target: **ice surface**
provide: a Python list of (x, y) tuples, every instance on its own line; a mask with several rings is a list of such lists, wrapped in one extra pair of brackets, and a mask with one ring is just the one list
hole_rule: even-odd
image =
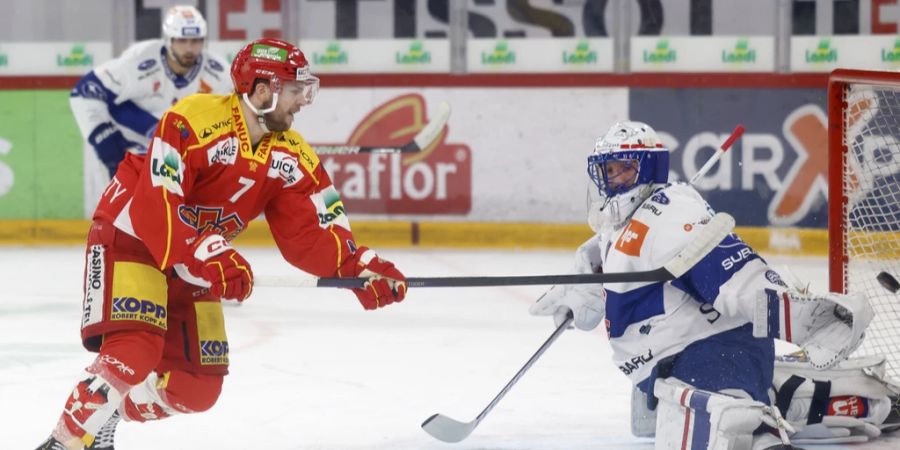
[[(121, 423), (116, 446), (124, 450), (163, 449), (652, 449), (652, 441), (629, 435), (630, 383), (609, 360), (610, 353), (604, 332), (566, 331), (466, 440), (457, 444), (439, 443), (419, 428), (421, 422), (436, 412), (467, 423), (475, 417), (553, 331), (552, 319), (528, 316), (527, 307), (544, 290), (544, 287), (413, 289), (404, 303), (373, 312), (364, 311), (349, 291), (323, 289), (257, 288), (246, 304), (225, 309), (232, 363), (219, 403), (207, 413), (179, 416), (152, 424)], [(83, 248), (4, 248), (0, 248), (0, 272), (3, 284), (0, 311), (0, 449), (31, 449), (47, 437), (79, 372), (93, 357), (80, 347), (79, 334)], [(563, 273), (571, 266), (570, 251), (451, 251), (386, 249), (380, 252), (411, 276), (515, 275)], [(819, 290), (826, 287), (826, 261), (818, 258), (768, 258), (773, 265), (787, 264)], [(273, 249), (242, 249), (258, 274), (288, 275), (294, 272)], [(900, 448), (900, 436), (864, 445), (814, 447), (862, 450)]]

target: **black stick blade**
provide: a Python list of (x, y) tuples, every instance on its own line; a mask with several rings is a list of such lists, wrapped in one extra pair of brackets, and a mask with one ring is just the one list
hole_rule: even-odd
[(886, 272), (882, 271), (877, 275), (877, 279), (882, 286), (883, 287), (892, 293), (897, 293), (900, 289), (900, 284), (895, 277)]

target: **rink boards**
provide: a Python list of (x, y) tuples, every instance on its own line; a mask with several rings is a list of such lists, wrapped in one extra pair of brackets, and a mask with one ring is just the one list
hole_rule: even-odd
[[(611, 123), (628, 117), (653, 124), (672, 152), (670, 180), (687, 180), (739, 122), (748, 130), (716, 167), (697, 186), (714, 208), (732, 213), (756, 245), (782, 252), (824, 254), (827, 175), (809, 161), (826, 159), (825, 79), (797, 76), (713, 76), (709, 74), (676, 78), (657, 76), (589, 76), (575, 77), (528, 75), (505, 77), (400, 76), (380, 82), (354, 77), (326, 76), (316, 104), (300, 112), (294, 125), (312, 144), (394, 145), (406, 142), (434, 116), (440, 102), (448, 102), (453, 110), (445, 132), (419, 155), (323, 156), (322, 160), (340, 190), (357, 232), (396, 246), (568, 247), (590, 233), (584, 224), (586, 191), (589, 187), (585, 162), (596, 138)], [(61, 89), (37, 90), (0, 90), (0, 137), (0, 239), (4, 242), (50, 242), (83, 239), (84, 221), (107, 181), (89, 148), (85, 148), (68, 108), (68, 91)], [(248, 229), (247, 243), (267, 241), (265, 225)]]

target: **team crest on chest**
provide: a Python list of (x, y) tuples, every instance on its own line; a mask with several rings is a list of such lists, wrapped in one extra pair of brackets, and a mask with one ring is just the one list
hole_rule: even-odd
[(244, 224), (236, 213), (225, 215), (223, 208), (219, 207), (193, 206), (181, 205), (178, 210), (180, 220), (184, 223), (196, 229), (199, 234), (209, 231), (217, 233), (221, 235), (230, 241), (236, 237), (244, 228)]

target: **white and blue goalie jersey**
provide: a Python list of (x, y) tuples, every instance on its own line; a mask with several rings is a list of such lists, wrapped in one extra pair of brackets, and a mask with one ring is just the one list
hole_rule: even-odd
[[(690, 344), (717, 334), (749, 324), (753, 318), (733, 307), (736, 302), (745, 302), (750, 305), (769, 272), (766, 264), (754, 251), (732, 233), (696, 265), (678, 279), (669, 282), (605, 283), (606, 325), (616, 365), (637, 385), (646, 380), (657, 363), (684, 350)], [(603, 250), (603, 272), (627, 272), (653, 270), (664, 265), (686, 246), (711, 219), (713, 211), (694, 188), (679, 182), (659, 189), (638, 208), (626, 226), (619, 230), (601, 234), (599, 246)]]
[(158, 39), (139, 42), (131, 46), (118, 58), (107, 62), (95, 68), (81, 79), (70, 93), (70, 105), (82, 134), (93, 148), (112, 176), (127, 150), (140, 153), (149, 145), (150, 137), (163, 113), (181, 98), (200, 92), (207, 93), (227, 94), (234, 91), (227, 64), (225, 60), (204, 50), (191, 71), (183, 76), (172, 72), (167, 62), (164, 40)]

